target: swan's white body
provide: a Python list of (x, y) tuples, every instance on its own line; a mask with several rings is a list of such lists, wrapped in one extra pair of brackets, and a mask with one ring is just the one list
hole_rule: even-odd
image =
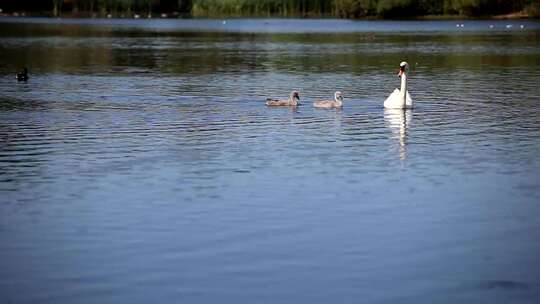
[(401, 89), (395, 89), (384, 102), (384, 107), (391, 109), (404, 109), (413, 107), (413, 102), (411, 97), (407, 89), (407, 81), (408, 65), (405, 61), (400, 64)]
[(393, 109), (397, 109), (412, 108), (413, 106), (413, 102), (411, 97), (408, 91), (407, 90), (406, 97), (406, 101), (404, 106), (403, 103), (403, 95), (400, 90), (396, 88), (384, 102), (384, 107), (386, 108)]

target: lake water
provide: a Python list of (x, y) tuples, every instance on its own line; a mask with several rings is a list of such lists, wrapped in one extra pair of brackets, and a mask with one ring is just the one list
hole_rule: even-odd
[[(306, 303), (539, 303), (540, 293), (540, 21), (438, 21), (234, 20), (105, 20), (0, 18), (0, 303)], [(416, 107), (405, 112), (383, 110), (382, 102), (399, 83), (398, 66), (403, 59), (410, 63), (409, 89)], [(265, 97), (286, 97), (293, 88), (299, 90), (303, 104), (297, 108), (266, 108)], [(311, 108), (312, 100), (331, 97), (337, 89), (346, 96), (343, 110), (320, 110)], [(14, 73), (26, 65), (30, 71), (29, 82), (15, 82)]]

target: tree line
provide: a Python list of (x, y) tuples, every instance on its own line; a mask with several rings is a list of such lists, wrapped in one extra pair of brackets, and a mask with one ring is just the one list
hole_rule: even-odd
[(4, 12), (21, 11), (48, 14), (56, 16), (63, 14), (99, 16), (110, 16), (141, 14), (161, 14), (166, 13), (172, 16), (214, 17), (315, 17), (361, 18), (368, 17), (393, 18), (406, 18), (429, 15), (456, 15), (476, 17), (522, 12), (532, 16), (538, 16), (540, 11), (540, 1), (535, 0), (365, 0), (1, 0), (0, 7)]
[(192, 0), (0, 0), (0, 7), (4, 13), (15, 12), (25, 12), (47, 14), (57, 16), (62, 14), (99, 16), (103, 17), (110, 14), (114, 16), (118, 15), (143, 14), (175, 13), (189, 15), (191, 11), (191, 6)]

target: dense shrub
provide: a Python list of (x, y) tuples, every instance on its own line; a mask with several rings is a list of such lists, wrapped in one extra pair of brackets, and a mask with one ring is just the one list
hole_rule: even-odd
[(1, 0), (0, 5), (4, 12), (15, 11), (29, 11), (48, 12), (55, 15), (63, 12), (100, 14), (101, 15), (109, 14), (158, 13), (167, 13), (176, 12), (180, 15), (205, 16), (211, 17), (232, 16), (280, 16), (284, 17), (323, 16), (331, 16), (343, 18), (359, 18), (369, 16), (388, 18), (405, 18), (424, 15), (456, 14), (466, 16), (482, 16), (511, 13), (520, 11), (537, 17), (540, 11), (540, 0), (389, 0)]

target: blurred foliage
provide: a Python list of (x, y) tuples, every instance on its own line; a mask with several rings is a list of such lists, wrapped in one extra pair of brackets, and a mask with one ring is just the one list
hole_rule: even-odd
[(540, 0), (388, 0), (0, 0), (0, 7), (4, 12), (19, 11), (39, 12), (55, 15), (66, 13), (82, 15), (103, 16), (107, 15), (165, 13), (183, 16), (202, 16), (211, 17), (234, 16), (278, 16), (282, 17), (329, 16), (344, 18), (378, 17), (387, 18), (405, 18), (428, 15), (439, 15), (486, 16), (519, 12), (533, 16), (538, 16), (540, 12)]
[(191, 11), (191, 6), (192, 0), (0, 0), (0, 8), (7, 13), (17, 11), (22, 11), (42, 13), (56, 15), (63, 13), (71, 13), (77, 15), (95, 15), (100, 16), (122, 14), (127, 14), (170, 13), (176, 12), (179, 14), (189, 14)]

